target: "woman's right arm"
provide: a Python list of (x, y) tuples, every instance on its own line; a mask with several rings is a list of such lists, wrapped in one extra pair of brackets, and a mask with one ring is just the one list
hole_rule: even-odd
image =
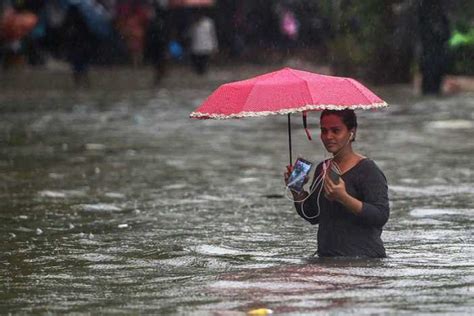
[[(319, 214), (317, 206), (317, 203), (315, 198), (316, 194), (309, 195), (309, 192), (303, 191), (300, 198), (295, 200), (294, 205), (297, 212), (302, 218), (314, 225), (319, 223)], [(301, 200), (303, 202), (297, 202)]]
[(292, 191), (294, 203), (295, 208), (297, 212), (301, 217), (309, 222), (314, 225), (319, 223), (319, 215), (317, 199), (318, 194), (315, 192), (310, 195), (309, 191), (310, 192), (315, 191), (315, 188), (313, 187), (317, 177), (321, 173), (322, 167), (321, 163), (316, 169), (313, 177), (313, 181), (308, 192), (307, 191), (303, 191), (299, 193)]

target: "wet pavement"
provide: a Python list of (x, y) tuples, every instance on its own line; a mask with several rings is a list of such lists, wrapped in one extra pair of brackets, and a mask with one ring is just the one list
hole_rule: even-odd
[[(416, 97), (407, 86), (375, 88), (376, 93), (391, 104), (390, 109), (373, 112), (359, 112), (359, 128), (356, 149), (377, 162), (388, 178), (391, 202), (391, 217), (382, 235), (389, 258), (378, 260), (313, 258), (316, 229), (299, 218), (285, 195), (282, 174), (288, 159), (286, 116), (224, 121), (191, 121), (188, 116), (218, 84), (268, 71), (267, 67), (215, 68), (206, 78), (199, 78), (183, 68), (170, 74), (160, 89), (150, 89), (152, 74), (146, 70), (96, 70), (90, 89), (74, 90), (66, 73), (37, 72), (1, 77), (3, 89), (0, 98), (0, 312), (5, 313), (136, 313), (214, 315), (238, 315), (262, 306), (284, 315), (413, 313), (469, 314), (473, 313), (474, 253), (473, 239), (474, 189), (472, 154), (474, 150), (474, 95), (466, 93), (440, 98)], [(293, 120), (294, 153), (315, 161), (323, 160), (326, 154), (318, 141), (308, 142), (298, 117)], [(309, 124), (316, 136), (318, 114), (309, 114)]]

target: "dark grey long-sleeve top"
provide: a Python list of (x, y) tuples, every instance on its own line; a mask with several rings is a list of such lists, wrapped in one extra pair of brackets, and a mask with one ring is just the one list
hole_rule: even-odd
[[(343, 205), (336, 201), (331, 201), (324, 197), (324, 190), (320, 193), (319, 200), (320, 211), (319, 216), (313, 218), (318, 212), (318, 206), (317, 199), (320, 186), (316, 187), (314, 181), (311, 187), (312, 194), (302, 203), (294, 203), (298, 214), (312, 224), (319, 224), (317, 237), (318, 241), (318, 256), (327, 256), (371, 257), (378, 258), (387, 256), (381, 239), (382, 229), (389, 217), (389, 205), (387, 181), (383, 173), (378, 167), (373, 160), (366, 158), (342, 175), (348, 194), (361, 201), (363, 205), (361, 213), (357, 215), (346, 209)], [(323, 172), (322, 163), (315, 169), (315, 177)]]

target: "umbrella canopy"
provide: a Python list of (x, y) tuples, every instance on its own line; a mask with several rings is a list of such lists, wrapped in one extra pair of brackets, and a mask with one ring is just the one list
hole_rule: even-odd
[[(107, 11), (104, 6), (95, 0), (59, 0), (56, 4), (57, 7), (56, 10), (61, 9), (65, 11), (72, 6), (76, 6), (88, 27), (90, 31), (100, 39), (105, 39), (109, 38), (113, 34), (113, 30), (111, 22), (111, 15)], [(54, 5), (54, 1), (52, 4)]]
[(104, 7), (99, 3), (95, 1), (89, 0), (83, 0), (79, 1), (75, 0), (71, 1), (69, 2), (74, 5), (77, 5), (79, 9), (91, 31), (101, 38), (107, 38), (113, 33), (111, 22), (111, 17)]
[[(264, 116), (279, 114), (288, 114), (288, 125), (290, 164), (292, 164), (291, 135), (290, 113), (294, 113), (327, 109), (332, 110), (355, 109), (371, 109), (384, 107), (388, 104), (356, 80), (349, 78), (323, 75), (289, 68), (284, 69), (245, 80), (224, 84), (211, 94), (195, 111), (190, 114), (190, 118), (205, 119), (223, 119)], [(303, 121), (306, 129), (306, 116), (303, 114)]]
[(262, 116), (277, 114), (285, 114), (315, 110), (333, 109), (337, 110), (346, 109), (371, 109), (388, 106), (385, 102), (356, 80), (349, 78), (323, 75), (289, 68), (284, 69), (255, 77), (250, 79), (225, 84), (221, 86), (207, 98), (201, 106), (191, 113), (190, 117), (204, 119), (223, 119)]

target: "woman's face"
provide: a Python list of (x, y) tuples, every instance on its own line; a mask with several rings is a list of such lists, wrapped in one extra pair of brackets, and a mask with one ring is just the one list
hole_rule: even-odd
[(343, 122), (341, 118), (333, 114), (329, 114), (324, 116), (321, 120), (321, 139), (327, 151), (333, 154), (337, 153), (345, 146), (350, 143), (351, 132)]

